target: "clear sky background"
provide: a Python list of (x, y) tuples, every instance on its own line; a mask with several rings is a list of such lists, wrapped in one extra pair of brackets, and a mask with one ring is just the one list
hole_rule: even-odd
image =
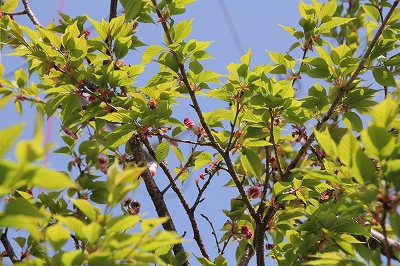
[[(270, 60), (266, 50), (284, 53), (297, 40), (279, 26), (279, 24), (300, 28), (297, 23), (300, 18), (298, 11), (298, 1), (290, 0), (275, 1), (255, 0), (250, 1), (236, 0), (200, 0), (188, 6), (185, 14), (174, 17), (175, 23), (194, 17), (192, 32), (188, 39), (194, 38), (203, 41), (214, 41), (207, 50), (214, 59), (203, 62), (204, 69), (208, 69), (223, 74), (227, 74), (226, 66), (231, 62), (239, 62), (241, 56), (251, 47), (253, 55), (252, 67), (261, 64), (268, 64)], [(205, 200), (198, 208), (196, 215), (209, 255), (214, 259), (218, 254), (209, 224), (199, 215), (202, 213), (210, 218), (215, 228), (219, 230), (227, 219), (221, 210), (229, 208), (229, 199), (238, 196), (237, 189), (221, 189), (222, 185), (229, 181), (229, 177), (225, 173), (215, 178), (205, 195)], [(62, 10), (71, 17), (87, 14), (92, 18), (98, 20), (102, 18), (107, 19), (109, 12), (109, 1), (89, 0), (71, 0), (64, 3), (52, 0), (31, 1), (30, 6), (43, 26), (58, 18), (57, 10)], [(12, 103), (0, 110), (2, 119), (0, 126), (2, 128), (20, 121), (27, 121), (27, 126), (22, 138), (32, 138), (35, 115), (35, 109), (30, 109), (30, 103), (24, 103), (24, 116), (20, 118)], [(193, 234), (187, 217), (181, 205), (172, 192), (167, 192), (166, 200), (179, 234), (187, 232), (186, 237), (191, 238)], [(139, 24), (137, 35), (144, 43), (151, 45), (163, 45), (163, 34), (161, 25)], [(13, 71), (21, 67), (27, 69), (23, 59), (6, 57), (7, 50), (3, 50), (1, 60), (5, 67), (6, 77), (13, 80)], [(156, 217), (154, 207), (148, 198), (147, 192), (141, 187), (134, 196), (142, 203), (142, 212), (148, 213), (145, 217)], [(192, 173), (182, 188), (190, 205), (193, 203), (197, 191), (193, 179), (202, 172)], [(59, 170), (67, 171), (67, 162), (72, 159), (64, 155), (50, 154), (48, 166)], [(189, 116), (196, 122), (195, 112), (189, 106), (187, 101), (183, 101), (179, 109), (174, 110), (174, 115), (179, 119)], [(157, 64), (146, 67), (145, 73), (137, 78), (138, 86), (144, 86), (148, 79), (157, 72)], [(51, 128), (51, 140), (57, 149), (62, 146), (59, 135), (59, 121), (55, 118)], [(129, 65), (141, 62), (141, 52), (145, 49), (141, 49), (137, 52), (132, 51), (124, 61)], [(225, 256), (229, 260), (229, 265), (233, 265), (237, 243), (228, 246)], [(202, 107), (207, 111), (225, 106), (216, 106), (214, 102), (207, 99), (202, 99)], [(186, 251), (192, 250), (197, 257), (201, 255), (194, 241), (185, 244)], [(26, 16), (19, 16), (14, 19), (25, 25), (33, 25)], [(166, 184), (166, 179), (160, 169), (155, 180), (160, 184)], [(300, 85), (301, 93), (307, 93), (307, 81), (302, 78)], [(301, 58), (302, 52), (299, 48), (290, 54), (296, 58)], [(85, 26), (95, 34), (92, 26), (88, 21)], [(171, 168), (176, 166), (176, 161), (170, 159), (169, 164)], [(184, 151), (189, 151), (191, 147), (179, 146)], [(192, 266), (199, 264), (191, 257)], [(9, 153), (9, 159), (15, 158), (13, 153)], [(224, 232), (217, 231), (219, 239)], [(69, 249), (73, 248), (72, 244), (64, 248)], [(21, 4), (17, 11), (24, 9)], [(187, 133), (184, 137), (191, 138)], [(283, 134), (290, 134), (288, 130)], [(119, 12), (123, 11), (119, 6)], [(220, 81), (225, 82), (224, 77)]]

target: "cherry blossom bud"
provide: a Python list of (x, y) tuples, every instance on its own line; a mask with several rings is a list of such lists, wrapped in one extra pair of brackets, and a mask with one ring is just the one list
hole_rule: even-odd
[(258, 198), (261, 194), (261, 188), (258, 186), (251, 186), (248, 190), (247, 192), (248, 196), (252, 197), (253, 198)]
[(120, 203), (121, 203), (122, 206), (125, 207), (129, 205), (132, 201), (132, 198), (128, 196), (127, 196), (123, 198)]
[(140, 211), (141, 206), (140, 202), (136, 200), (132, 200), (129, 204), (128, 209), (129, 214), (134, 215), (138, 214)]
[(106, 164), (106, 166), (109, 162), (109, 159), (107, 155), (102, 153), (98, 156), (98, 158), (99, 164), (102, 165)]
[(155, 162), (152, 162), (152, 163), (148, 165), (149, 169), (150, 172), (152, 177), (153, 177), (157, 174), (156, 173), (158, 166)]
[(108, 165), (106, 164), (101, 164), (100, 167), (100, 171), (104, 173), (105, 174), (109, 173), (108, 172)]
[(193, 129), (195, 124), (194, 123), (191, 119), (187, 117), (187, 118), (184, 119), (184, 123), (187, 127), (187, 128), (191, 130), (192, 129)]

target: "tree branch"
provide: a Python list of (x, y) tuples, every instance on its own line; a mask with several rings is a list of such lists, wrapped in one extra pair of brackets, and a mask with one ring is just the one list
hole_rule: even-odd
[[(205, 258), (210, 259), (205, 246), (203, 242), (197, 222), (194, 215), (194, 211), (191, 210), (186, 200), (183, 195), (182, 191), (180, 190), (173, 177), (165, 161), (159, 163), (161, 168), (167, 177), (171, 185), (172, 189), (178, 197), (188, 216), (191, 224), (195, 240), (202, 254)], [(146, 147), (150, 155), (155, 159), (156, 157), (156, 153), (154, 149), (151, 145), (147, 138), (142, 138), (141, 140)]]
[(7, 253), (8, 258), (9, 257), (13, 264), (20, 262), (20, 261), (16, 255), (13, 248), (10, 243), (7, 236), (8, 229), (7, 227), (1, 235), (1, 241)]
[(116, 17), (117, 13), (117, 8), (118, 0), (110, 0), (110, 6), (109, 21), (110, 21), (114, 18)]
[[(363, 56), (357, 68), (345, 85), (341, 87), (340, 91), (327, 112), (319, 122), (317, 123), (316, 130), (320, 130), (324, 124), (328, 121), (330, 117), (334, 114), (335, 110), (357, 77), (360, 73), (363, 68), (364, 70), (364, 65), (372, 50), (379, 39), (388, 22), (390, 18), (397, 6), (400, 0), (396, 0), (393, 4), (375, 35)], [(300, 149), (295, 158), (291, 161), (282, 177), (282, 181), (287, 181), (291, 173), (291, 170), (295, 168), (303, 155), (309, 147), (316, 137), (313, 132)]]
[[(243, 201), (245, 204), (251, 215), (256, 222), (260, 222), (261, 220), (254, 207), (247, 196), (245, 191), (237, 174), (235, 170), (231, 159), (229, 155), (225, 151), (214, 137), (211, 129), (205, 120), (195, 94), (190, 85), (185, 68), (178, 54), (174, 51), (170, 50), (178, 65), (182, 79), (185, 85), (188, 90), (189, 95), (192, 101), (193, 106), (202, 126), (214, 148), (222, 155), (228, 168), (228, 170), (238, 189)], [(162, 21), (162, 26), (167, 39), (169, 44), (173, 44), (173, 41), (167, 25), (165, 21)], [(163, 18), (161, 11), (157, 9), (156, 11), (159, 18)], [(157, 5), (157, 0), (151, 0), (155, 8)]]
[[(149, 169), (147, 168), (142, 175), (146, 188), (152, 200), (155, 207), (157, 213), (159, 217), (169, 217), (168, 221), (163, 224), (163, 228), (168, 231), (176, 231), (176, 229), (163, 197), (152, 176)], [(129, 140), (129, 144), (133, 154), (133, 158), (136, 164), (140, 166), (147, 165), (144, 152), (141, 147), (138, 135), (134, 134)], [(186, 252), (181, 244), (177, 244), (173, 246), (174, 255), (181, 251)], [(188, 261), (183, 265), (190, 265)]]
[(39, 26), (37, 27), (43, 28), (41, 24), (37, 18), (36, 17), (29, 5), (28, 0), (22, 0), (23, 6), (24, 4), (25, 11), (28, 16), (34, 25)]
[(247, 244), (241, 260), (239, 264), (239, 266), (247, 266), (249, 264), (250, 260), (254, 253), (254, 250), (250, 244)]

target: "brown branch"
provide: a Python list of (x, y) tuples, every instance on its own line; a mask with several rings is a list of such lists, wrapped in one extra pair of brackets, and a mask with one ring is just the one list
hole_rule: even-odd
[(10, 12), (2, 11), (0, 12), (4, 15), (13, 16), (23, 15), (27, 14), (27, 11), (25, 10), (16, 12)]
[(218, 241), (217, 235), (212, 223), (209, 219), (208, 217), (203, 214), (200, 215), (209, 223), (212, 230), (212, 234), (214, 237), (218, 251), (218, 253), (222, 255), (221, 252), (221, 251)]
[(162, 138), (164, 138), (168, 140), (168, 141), (179, 142), (187, 144), (192, 144), (200, 146), (212, 146), (212, 143), (208, 143), (208, 142), (205, 143), (197, 141), (186, 140), (174, 138), (169, 136), (165, 134), (155, 134), (158, 136)]
[[(214, 148), (222, 155), (228, 168), (228, 171), (234, 181), (236, 186), (238, 189), (243, 201), (248, 209), (251, 215), (256, 222), (258, 222), (261, 220), (254, 207), (247, 196), (245, 191), (235, 170), (232, 162), (230, 157), (221, 146), (214, 137), (211, 129), (205, 120), (195, 94), (195, 91), (192, 90), (189, 82), (185, 68), (178, 54), (174, 51), (170, 50), (178, 65), (182, 79), (185, 85), (188, 90), (189, 95), (192, 101), (192, 104), (195, 110), (201, 124)], [(162, 21), (162, 26), (167, 39), (169, 44), (173, 44), (173, 41), (166, 23), (165, 21)], [(156, 11), (159, 18), (163, 18), (161, 11), (157, 9)], [(152, 0), (153, 5), (157, 6), (156, 0)]]
[[(194, 211), (191, 210), (185, 198), (184, 197), (182, 192), (176, 183), (165, 161), (159, 163), (160, 168), (162, 169), (164, 173), (167, 177), (171, 185), (172, 189), (178, 197), (181, 203), (187, 214), (192, 227), (193, 232), (194, 236), (193, 236), (202, 254), (205, 258), (210, 259), (210, 258), (207, 252), (200, 233), (196, 219), (194, 215)], [(154, 149), (151, 145), (147, 138), (142, 138), (141, 141), (143, 142), (149, 153), (155, 160), (156, 157), (156, 153)], [(158, 190), (161, 195), (162, 196), (161, 192)]]
[(250, 260), (254, 253), (254, 250), (250, 244), (247, 244), (244, 252), (240, 262), (238, 265), (241, 266), (247, 266), (249, 264)]
[[(191, 153), (186, 162), (184, 166), (180, 170), (175, 177), (174, 180), (175, 181), (188, 169), (193, 159), (194, 155), (194, 153), (198, 145), (196, 143), (192, 148), (192, 149)], [(165, 194), (168, 189), (172, 186), (171, 181), (170, 184), (169, 183), (163, 191), (162, 189), (162, 194)], [(197, 137), (197, 142), (198, 142), (201, 136), (199, 134)]]
[(117, 8), (118, 0), (110, 0), (110, 6), (109, 21), (110, 21), (114, 18), (116, 17), (117, 13)]
[(1, 235), (1, 241), (7, 253), (8, 258), (9, 257), (13, 264), (20, 262), (20, 261), (16, 255), (13, 248), (10, 243), (7, 236), (8, 230), (8, 228), (5, 228)]
[[(167, 231), (177, 231), (167, 207), (164, 199), (151, 174), (149, 169), (147, 168), (142, 175), (144, 183), (154, 205), (157, 213), (159, 217), (169, 217), (169, 219), (163, 224), (163, 228)], [(141, 147), (138, 135), (134, 134), (129, 140), (129, 144), (133, 154), (133, 158), (136, 164), (140, 166), (147, 165), (144, 152)], [(179, 252), (185, 252), (182, 244), (176, 244), (173, 248), (174, 254), (177, 254)], [(190, 265), (188, 261), (183, 265)]]
[(278, 171), (279, 171), (281, 177), (283, 174), (283, 173), (279, 159), (279, 155), (277, 151), (274, 135), (273, 131), (274, 123), (274, 119), (273, 112), (272, 108), (269, 108), (269, 110), (271, 118), (270, 133), (270, 137), (269, 142), (272, 143), (274, 149), (276, 162), (278, 167)]
[(194, 212), (198, 205), (202, 201), (201, 198), (204, 192), (207, 188), (208, 186), (211, 182), (212, 178), (216, 173), (216, 171), (212, 173), (211, 173), (201, 189), (199, 188), (198, 192), (199, 192), (196, 198), (195, 202), (191, 208), (192, 211)]
[(34, 25), (39, 26), (37, 27), (43, 28), (41, 24), (37, 18), (36, 17), (29, 5), (28, 0), (22, 0), (23, 6), (24, 4), (25, 11), (28, 16)]
[[(327, 112), (319, 122), (317, 123), (316, 130), (320, 130), (324, 124), (328, 121), (330, 117), (334, 114), (335, 110), (357, 77), (360, 73), (363, 68), (364, 70), (364, 65), (372, 50), (379, 39), (388, 22), (390, 18), (397, 6), (400, 0), (396, 0), (393, 4), (375, 35), (369, 46), (363, 56), (357, 68), (345, 85), (341, 87), (340, 91)], [(316, 137), (313, 132), (300, 149), (295, 158), (291, 161), (282, 177), (282, 181), (287, 181), (291, 173), (291, 170), (295, 168), (303, 155), (309, 147)]]

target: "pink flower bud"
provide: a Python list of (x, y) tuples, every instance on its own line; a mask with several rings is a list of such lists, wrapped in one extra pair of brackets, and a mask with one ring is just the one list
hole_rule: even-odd
[(85, 30), (84, 35), (85, 33), (86, 37), (89, 37), (91, 33), (91, 31), (89, 30)]
[(191, 119), (187, 117), (187, 118), (184, 119), (184, 123), (187, 127), (187, 128), (191, 130), (192, 129), (193, 129), (195, 124), (194, 123)]
[(106, 164), (101, 164), (100, 167), (100, 171), (104, 173), (105, 174), (109, 173), (108, 172), (108, 165)]
[(107, 165), (109, 163), (109, 159), (107, 155), (102, 153), (98, 156), (98, 158), (99, 164), (102, 165)]
[(156, 173), (158, 166), (155, 162), (152, 162), (152, 163), (148, 165), (149, 169), (150, 172), (152, 177), (153, 177), (157, 174)]
[(248, 190), (247, 192), (248, 196), (252, 197), (253, 198), (258, 198), (260, 196), (261, 192), (261, 188), (258, 186), (251, 186)]

